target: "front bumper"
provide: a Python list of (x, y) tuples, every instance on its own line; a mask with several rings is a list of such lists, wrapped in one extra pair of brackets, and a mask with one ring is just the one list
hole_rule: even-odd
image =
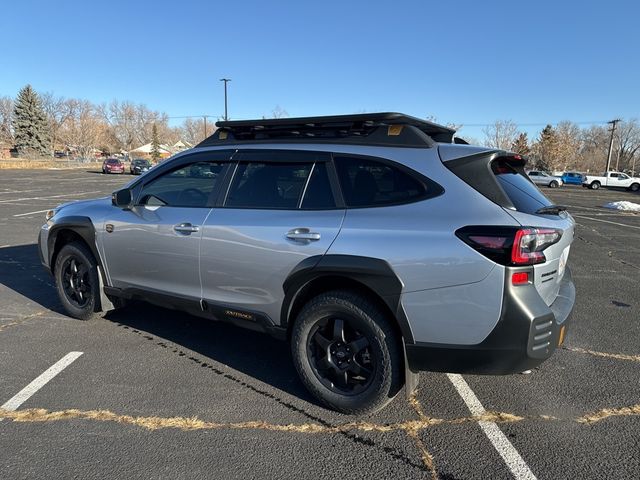
[(505, 374), (521, 372), (536, 367), (551, 356), (564, 338), (575, 301), (575, 288), (569, 268), (565, 270), (557, 298), (550, 307), (545, 304), (533, 284), (514, 286), (510, 283), (512, 269), (508, 268), (505, 278), (505, 294), (501, 317), (494, 329), (484, 341), (476, 345), (465, 346), (419, 343), (405, 345), (409, 368), (414, 372), (424, 370), (457, 373), (492, 374)]

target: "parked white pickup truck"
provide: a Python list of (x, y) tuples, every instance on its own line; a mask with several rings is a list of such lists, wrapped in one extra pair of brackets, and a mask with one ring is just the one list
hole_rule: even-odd
[(626, 188), (634, 192), (640, 190), (640, 178), (632, 177), (620, 172), (611, 171), (601, 176), (596, 176), (588, 175), (584, 176), (582, 186), (586, 188), (587, 187), (595, 190), (601, 187), (613, 187)]

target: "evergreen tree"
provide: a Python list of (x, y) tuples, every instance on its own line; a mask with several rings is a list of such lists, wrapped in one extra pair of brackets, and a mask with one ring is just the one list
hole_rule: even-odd
[(151, 156), (154, 162), (158, 162), (161, 155), (160, 152), (160, 147), (159, 143), (157, 127), (154, 122), (152, 129), (152, 135)]
[(49, 125), (39, 97), (30, 85), (28, 85), (21, 89), (15, 101), (13, 120), (13, 124), (15, 143), (17, 149), (20, 154), (33, 155), (46, 155), (50, 154)]
[(511, 149), (514, 152), (521, 155), (529, 155), (530, 151), (530, 148), (528, 144), (528, 140), (527, 133), (521, 132), (512, 144)]

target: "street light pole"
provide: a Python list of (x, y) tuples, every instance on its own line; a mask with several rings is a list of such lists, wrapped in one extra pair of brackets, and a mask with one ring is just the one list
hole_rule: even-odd
[(605, 176), (607, 176), (610, 168), (611, 159), (613, 142), (615, 129), (616, 128), (616, 124), (622, 120), (619, 119), (614, 119), (614, 120), (607, 122), (607, 123), (612, 125), (610, 142), (609, 146), (607, 162), (606, 165)]
[(220, 81), (224, 82), (224, 103), (225, 107), (224, 120), (228, 121), (227, 97), (227, 83), (231, 81), (231, 79), (225, 78), (221, 78)]

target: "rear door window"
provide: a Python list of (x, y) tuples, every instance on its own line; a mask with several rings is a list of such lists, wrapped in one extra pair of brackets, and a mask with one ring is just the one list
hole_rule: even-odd
[(297, 209), (313, 163), (274, 163), (240, 162), (235, 173), (233, 181), (230, 187), (225, 206), (230, 207), (280, 209)]

